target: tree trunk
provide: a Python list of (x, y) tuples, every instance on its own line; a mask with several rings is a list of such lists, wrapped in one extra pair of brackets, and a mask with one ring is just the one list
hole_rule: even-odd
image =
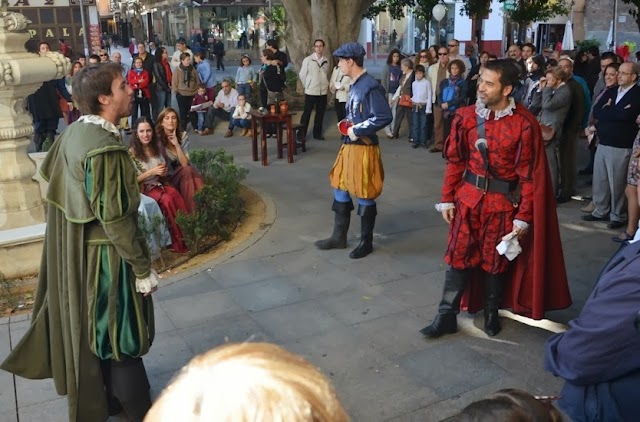
[(340, 45), (347, 42), (357, 42), (360, 32), (360, 25), (363, 14), (375, 0), (281, 0), (287, 14), (287, 27), (285, 33), (285, 40), (291, 62), (298, 72), (303, 59), (313, 52), (313, 40), (322, 39), (325, 43), (325, 56), (330, 59), (333, 52)]

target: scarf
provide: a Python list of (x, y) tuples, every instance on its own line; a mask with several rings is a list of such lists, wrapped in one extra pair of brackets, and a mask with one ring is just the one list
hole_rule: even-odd
[(187, 67), (183, 67), (185, 66), (181, 63), (179, 67), (183, 72), (183, 81), (186, 86), (190, 85), (192, 74), (193, 68), (192, 64)]

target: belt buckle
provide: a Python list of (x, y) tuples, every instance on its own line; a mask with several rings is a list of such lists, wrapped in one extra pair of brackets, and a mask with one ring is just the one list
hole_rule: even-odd
[[(476, 175), (475, 187), (479, 190), (484, 191), (482, 192), (486, 193), (488, 189), (488, 178), (480, 176)], [(479, 182), (481, 177), (484, 181), (484, 184), (483, 182), (481, 187), (479, 183)]]

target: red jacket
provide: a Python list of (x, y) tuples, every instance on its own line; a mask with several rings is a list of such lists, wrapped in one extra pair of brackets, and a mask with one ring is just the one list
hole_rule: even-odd
[(137, 73), (135, 69), (131, 69), (128, 74), (127, 78), (129, 85), (132, 89), (141, 89), (145, 98), (149, 99), (151, 98), (150, 89), (149, 91), (150, 78), (149, 73), (143, 69), (141, 73)]
[[(508, 273), (508, 281), (505, 285), (502, 308), (511, 309), (516, 313), (535, 319), (543, 319), (545, 311), (568, 308), (572, 303), (568, 284), (556, 211), (555, 195), (553, 191), (540, 127), (535, 117), (518, 103), (513, 116), (495, 121), (487, 121), (487, 141), (489, 151), (495, 150), (497, 144), (490, 138), (497, 136), (496, 129), (501, 128), (500, 137), (503, 141), (498, 143), (507, 156), (515, 158), (515, 167), (522, 180), (524, 174), (523, 198), (517, 218), (530, 223), (529, 233), (520, 241), (523, 251), (515, 260)], [(472, 313), (484, 308), (484, 288), (481, 271), (476, 271), (474, 275), (477, 279), (469, 283), (462, 300), (462, 308)], [(466, 124), (468, 137), (475, 140), (475, 116), (474, 105), (458, 111), (455, 122)], [(503, 177), (513, 171), (506, 161), (500, 163), (492, 161), (496, 173)], [(501, 207), (502, 204), (489, 205), (495, 201), (483, 201), (483, 211), (489, 207)], [(523, 142), (511, 144), (503, 140), (515, 139), (521, 136)], [(460, 122), (457, 116), (466, 116), (466, 122)], [(443, 199), (450, 199), (448, 192), (446, 197), (443, 189)], [(476, 194), (469, 193), (468, 198), (474, 198)], [(467, 151), (472, 157), (476, 154)], [(477, 191), (475, 187), (465, 184)], [(467, 192), (466, 188), (458, 190)], [(497, 201), (501, 199), (491, 197)]]

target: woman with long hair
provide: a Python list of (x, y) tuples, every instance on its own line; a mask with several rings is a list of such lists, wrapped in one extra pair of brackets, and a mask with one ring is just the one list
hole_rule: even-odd
[(449, 77), (443, 80), (440, 84), (437, 105), (442, 111), (444, 132), (444, 139), (447, 139), (451, 129), (451, 126), (456, 109), (466, 105), (467, 95), (467, 81), (462, 77), (465, 72), (465, 65), (463, 61), (457, 59), (449, 62), (448, 67)]
[(188, 213), (193, 212), (196, 208), (194, 196), (203, 187), (203, 179), (199, 172), (193, 167), (190, 164), (188, 152), (189, 148), (189, 139), (187, 133), (182, 128), (178, 114), (175, 109), (168, 107), (159, 114), (156, 126), (156, 135), (159, 141), (167, 167), (166, 177), (169, 181), (178, 191), (184, 200), (186, 207)]
[[(154, 74), (156, 82), (156, 88), (157, 102), (156, 113), (160, 113), (165, 108), (171, 106), (171, 95), (172, 73), (169, 61), (169, 54), (165, 47), (158, 47), (155, 53), (154, 68)], [(157, 114), (153, 116), (157, 121)]]
[(187, 251), (181, 231), (176, 221), (178, 211), (187, 212), (184, 200), (178, 191), (167, 180), (167, 165), (155, 136), (154, 130), (150, 119), (143, 116), (136, 120), (133, 125), (133, 133), (131, 138), (129, 152), (133, 159), (138, 174), (137, 179), (141, 186), (141, 193), (154, 199), (158, 204), (167, 223), (171, 237), (170, 249), (181, 254)]
[[(393, 49), (389, 54), (386, 65), (383, 69), (381, 79), (381, 83), (386, 92), (388, 101), (391, 103), (392, 98), (398, 88), (400, 79), (402, 76), (402, 71), (400, 63), (403, 57), (399, 49)], [(391, 139), (393, 130), (396, 113), (395, 107), (391, 107), (393, 120), (390, 125), (385, 128), (385, 134)]]
[[(195, 95), (196, 95), (198, 85), (201, 81), (195, 68), (191, 63), (191, 57), (189, 53), (184, 52), (179, 55), (180, 65), (175, 68), (172, 77), (171, 89), (176, 92), (176, 98), (180, 114), (181, 127), (182, 131), (186, 131), (187, 127), (187, 119), (190, 119), (194, 130), (197, 128), (197, 117), (194, 113), (190, 113), (190, 109)], [(160, 121), (160, 116), (157, 120)]]
[(415, 56), (414, 67), (420, 64), (421, 65), (426, 69), (432, 64), (432, 58), (428, 50), (427, 49), (423, 49), (418, 52)]

